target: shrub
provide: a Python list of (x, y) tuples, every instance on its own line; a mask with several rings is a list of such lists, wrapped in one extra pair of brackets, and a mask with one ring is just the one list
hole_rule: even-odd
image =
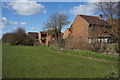
[(10, 38), (11, 40), (12, 33), (7, 33), (3, 35), (2, 40), (4, 42), (9, 42)]
[(7, 42), (13, 45), (17, 44), (16, 43), (15, 33), (7, 33), (3, 35), (2, 40), (3, 42)]
[(55, 39), (50, 42), (50, 46), (51, 46), (57, 49), (63, 49), (65, 46), (65, 40), (60, 38), (56, 38), (58, 39)]
[(3, 35), (2, 40), (3, 42), (7, 42), (12, 45), (34, 45), (35, 41), (34, 38), (33, 38), (30, 36), (26, 35), (26, 33), (24, 29), (23, 28), (19, 28), (17, 29), (13, 32), (11, 33), (7, 33)]
[(74, 49), (83, 50), (87, 50), (88, 49), (88, 45), (83, 39), (80, 35), (73, 36), (71, 35), (65, 39), (65, 48), (68, 49)]
[(26, 45), (34, 45), (35, 43), (34, 37), (33, 39), (31, 36), (27, 35), (27, 36), (24, 43)]
[(102, 53), (108, 54), (119, 55), (117, 53), (118, 47), (117, 43), (105, 43), (93, 42), (94, 43), (90, 43), (90, 47), (89, 47), (91, 51)]
[(102, 44), (97, 42), (94, 42), (90, 43), (90, 50), (97, 52), (101, 52), (101, 48)]
[(20, 28), (16, 29), (14, 33), (16, 35), (14, 36), (16, 39), (16, 45), (24, 45), (25, 43), (25, 39), (26, 41), (27, 36), (24, 29), (23, 28)]
[(120, 75), (118, 75), (118, 73), (113, 72), (105, 76), (105, 78), (114, 78), (116, 80), (120, 80)]

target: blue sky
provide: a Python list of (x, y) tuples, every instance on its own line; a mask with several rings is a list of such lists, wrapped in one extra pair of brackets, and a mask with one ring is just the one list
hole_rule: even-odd
[[(2, 34), (7, 33), (5, 32), (10, 32), (14, 31), (17, 27), (23, 27), (26, 31), (27, 32), (31, 31), (33, 32), (38, 31), (36, 32), (44, 30), (43, 29), (43, 25), (44, 27), (43, 23), (48, 20), (49, 16), (54, 13), (56, 12), (60, 12), (65, 14), (69, 16), (69, 21), (72, 23), (74, 20), (77, 14), (91, 15), (95, 16), (99, 14), (96, 14), (95, 5), (94, 3), (86, 2), (34, 2), (36, 1), (29, 3), (31, 1), (27, 0), (24, 0), (27, 2), (21, 2), (7, 3), (9, 2), (5, 3), (2, 3), (2, 15), (1, 20), (2, 18), (2, 24), (0, 28), (2, 29)], [(63, 31), (66, 29), (64, 28), (69, 28), (71, 24), (70, 24), (66, 26), (61, 30)]]

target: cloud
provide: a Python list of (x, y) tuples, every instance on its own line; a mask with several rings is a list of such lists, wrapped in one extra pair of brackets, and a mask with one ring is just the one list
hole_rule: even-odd
[(21, 22), (20, 25), (26, 25), (28, 23), (24, 22)]
[(43, 13), (43, 14), (47, 12), (45, 9), (45, 6), (36, 2), (37, 1), (24, 0), (20, 0), (23, 2), (19, 2), (19, 0), (17, 0), (17, 1), (4, 4), (4, 8), (12, 9), (16, 11), (16, 13), (20, 15), (24, 15), (27, 16), (36, 14)]
[(95, 10), (96, 6), (95, 3), (90, 2), (87, 4), (81, 4), (78, 6), (74, 6), (70, 11), (70, 13), (75, 15), (80, 14), (90, 15), (94, 15), (95, 14)]
[(2, 20), (5, 21), (8, 19), (6, 17), (2, 17)]
[(45, 10), (43, 10), (43, 13), (46, 14), (48, 12)]
[(35, 27), (32, 27), (31, 30), (37, 30), (39, 28)]
[(18, 25), (18, 22), (14, 21), (7, 21), (8, 24), (14, 25)]
[(19, 27), (14, 27), (13, 30), (15, 30)]
[(57, 11), (62, 14), (66, 13), (66, 11), (64, 10), (62, 11)]
[(20, 23), (16, 21), (12, 21), (7, 19), (6, 17), (2, 17), (1, 19), (0, 17), (0, 29), (4, 29), (5, 28), (9, 25), (22, 25), (20, 26), (27, 24), (26, 22), (20, 22)]
[(0, 17), (0, 29), (1, 29), (5, 28), (8, 23), (7, 22), (7, 18), (6, 17), (2, 17), (1, 19)]

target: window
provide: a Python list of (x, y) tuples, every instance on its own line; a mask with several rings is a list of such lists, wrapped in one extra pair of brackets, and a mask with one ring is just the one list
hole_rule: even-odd
[(37, 42), (39, 41), (37, 40), (36, 40)]
[(38, 36), (35, 36), (36, 39), (38, 39)]
[(98, 38), (98, 42), (101, 42), (100, 38), (99, 40)]
[(93, 23), (91, 27), (92, 31), (96, 31), (95, 30), (96, 25), (94, 24)]
[(91, 39), (88, 39), (88, 42), (91, 43)]
[(55, 34), (52, 34), (52, 37), (55, 37)]

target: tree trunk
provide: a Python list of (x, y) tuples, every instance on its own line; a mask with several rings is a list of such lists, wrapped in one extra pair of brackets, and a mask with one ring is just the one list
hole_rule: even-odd
[(118, 20), (119, 18), (118, 23), (118, 52), (120, 57), (120, 21), (119, 23), (120, 19), (120, 2), (118, 2), (118, 11), (119, 9), (118, 16), (119, 17)]

